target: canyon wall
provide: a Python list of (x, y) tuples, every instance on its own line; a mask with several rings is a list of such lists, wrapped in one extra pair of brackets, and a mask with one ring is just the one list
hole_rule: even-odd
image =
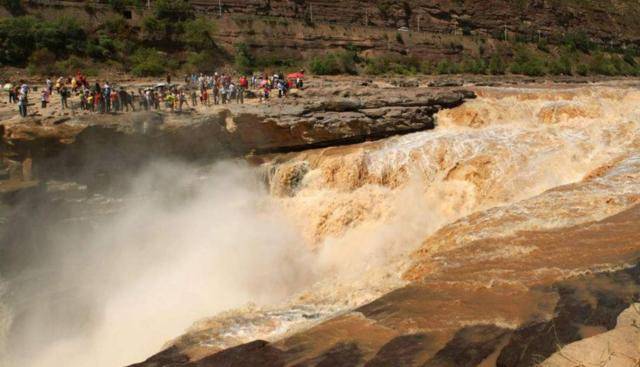
[[(255, 50), (287, 58), (312, 55), (353, 45), (366, 52), (414, 55), (435, 60), (445, 57), (461, 58), (462, 55), (481, 56), (497, 51), (504, 40), (536, 42), (541, 39), (560, 44), (567, 35), (583, 33), (594, 42), (604, 47), (621, 48), (640, 45), (640, 29), (635, 25), (640, 13), (640, 4), (631, 0), (586, 1), (561, 0), (512, 1), (504, 0), (479, 1), (472, 0), (403, 1), (399, 2), (384, 0), (371, 1), (239, 0), (214, 1), (198, 0), (192, 2), (197, 15), (217, 23), (217, 44), (232, 54), (234, 43), (243, 42)], [(25, 13), (52, 19), (60, 17), (72, 17), (90, 27), (109, 17), (125, 12), (129, 23), (135, 27), (141, 26), (144, 17), (151, 14), (153, 5), (116, 11), (106, 4), (72, 1), (24, 1)], [(11, 16), (3, 8), (0, 15)]]

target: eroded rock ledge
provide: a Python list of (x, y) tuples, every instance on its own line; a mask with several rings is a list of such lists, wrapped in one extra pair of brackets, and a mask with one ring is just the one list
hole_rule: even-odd
[(281, 152), (360, 142), (389, 136), (434, 128), (434, 114), (444, 108), (452, 108), (475, 96), (473, 92), (465, 90), (437, 90), (416, 88), (406, 89), (364, 88), (357, 93), (345, 96), (309, 94), (306, 99), (294, 96), (285, 103), (275, 100), (269, 105), (230, 105), (213, 108), (208, 113), (189, 113), (139, 112), (127, 114), (109, 115), (86, 114), (46, 119), (35, 117), (19, 123), (7, 124), (3, 142), (3, 156), (15, 162), (22, 162), (29, 158), (33, 160), (34, 177), (43, 178), (91, 176), (138, 166), (152, 158), (164, 157), (197, 160), (254, 153)]

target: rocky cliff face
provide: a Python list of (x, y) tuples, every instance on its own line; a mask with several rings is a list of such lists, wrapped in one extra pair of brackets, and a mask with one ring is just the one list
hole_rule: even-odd
[[(554, 39), (561, 39), (566, 32), (581, 30), (603, 43), (623, 44), (640, 41), (640, 33), (633, 19), (639, 15), (640, 9), (636, 2), (627, 0), (611, 0), (595, 2), (538, 0), (534, 1), (513, 1), (503, 0), (481, 1), (474, 0), (460, 1), (449, 0), (423, 1), (410, 0), (404, 1), (377, 0), (373, 1), (293, 1), (259, 0), (245, 1), (230, 0), (222, 2), (222, 12), (228, 14), (267, 15), (271, 16), (298, 19), (304, 19), (308, 21), (393, 28), (406, 27), (410, 29), (436, 33), (453, 34), (471, 33), (500, 36), (504, 34), (505, 30), (513, 36), (517, 35), (534, 39), (540, 35)], [(201, 11), (214, 14), (220, 10), (218, 1), (197, 0), (192, 3)]]
[[(475, 0), (399, 1), (378, 0), (372, 1), (349, 1), (227, 0), (219, 1), (199, 0), (192, 2), (199, 16), (215, 21), (217, 25), (216, 43), (232, 55), (235, 43), (242, 42), (262, 56), (297, 60), (331, 50), (340, 50), (349, 45), (356, 46), (362, 51), (374, 54), (388, 53), (414, 56), (436, 60), (444, 58), (461, 59), (463, 55), (478, 57), (510, 49), (512, 45), (500, 43), (506, 38), (510, 41), (520, 40), (534, 42), (544, 39), (552, 43), (560, 43), (567, 34), (582, 32), (594, 42), (607, 47), (640, 46), (640, 31), (635, 23), (640, 15), (640, 6), (633, 0), (582, 1), (574, 0), (561, 1), (557, 0), (518, 1), (500, 0), (481, 1)], [(53, 2), (26, 2), (25, 7), (27, 13), (53, 19), (60, 17), (72, 17), (86, 24), (90, 30), (98, 19), (107, 19), (116, 13), (107, 5), (96, 5), (91, 12), (84, 11), (84, 2), (70, 1)], [(127, 12), (131, 26), (140, 27), (143, 19), (151, 10), (143, 8)]]
[(310, 88), (292, 95), (287, 103), (268, 105), (233, 105), (213, 109), (204, 113), (173, 114), (150, 112), (116, 115), (81, 115), (59, 118), (38, 118), (6, 124), (3, 143), (3, 155), (16, 162), (33, 161), (33, 176), (44, 179), (58, 177), (97, 177), (134, 168), (152, 159), (162, 157), (184, 159), (194, 161), (257, 153), (293, 151), (318, 147), (352, 143), (434, 128), (434, 113), (442, 109), (456, 107), (466, 99), (475, 97), (473, 92), (461, 90), (430, 90), (422, 88), (361, 88), (353, 92), (343, 92), (351, 88), (343, 85), (331, 87)]

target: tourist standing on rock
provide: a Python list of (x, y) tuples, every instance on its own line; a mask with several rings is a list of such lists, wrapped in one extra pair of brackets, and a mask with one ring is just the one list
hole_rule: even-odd
[(220, 89), (220, 92), (221, 104), (226, 104), (227, 102), (227, 95), (228, 91), (227, 87), (223, 83)]
[(27, 99), (25, 94), (20, 93), (18, 97), (18, 104), (19, 110), (21, 117), (26, 117), (27, 115)]
[(286, 97), (288, 89), (286, 82), (282, 79), (278, 79), (277, 84), (278, 92), (278, 96), (279, 98)]
[(67, 100), (70, 94), (70, 93), (69, 89), (65, 86), (64, 86), (60, 89), (59, 93), (61, 98), (61, 107), (64, 111), (65, 108), (68, 108)]
[(49, 101), (49, 92), (48, 87), (47, 89), (43, 89), (41, 93), (41, 108), (44, 109), (46, 108)]
[(102, 93), (104, 101), (105, 110), (108, 114), (111, 110), (111, 87), (108, 82), (109, 81), (105, 81), (105, 83), (102, 89)]
[(86, 109), (92, 112), (96, 111), (95, 110), (94, 107), (94, 98), (95, 92), (91, 92), (87, 90), (86, 92), (85, 90), (86, 102)]
[(30, 91), (30, 89), (27, 83), (23, 80), (20, 81), (21, 84), (19, 93), (24, 95), (26, 100), (28, 100), (28, 94)]
[(154, 109), (158, 110), (160, 107), (160, 103), (161, 95), (155, 91), (153, 91), (152, 94), (151, 93)]
[(243, 75), (239, 80), (237, 93), (236, 102), (242, 104), (244, 103), (244, 94), (246, 89), (248, 89), (249, 85), (247, 78)]
[(55, 87), (56, 91), (56, 92), (60, 93), (60, 90), (64, 84), (64, 78), (61, 76), (57, 79)]
[(105, 113), (104, 102), (104, 98), (103, 96), (100, 88), (98, 88), (95, 93), (94, 101), (94, 105), (96, 106), (97, 111), (101, 114)]
[(196, 107), (197, 105), (197, 94), (195, 89), (191, 89), (190, 92), (190, 96), (192, 107)]
[(166, 76), (166, 81), (168, 87), (171, 83), (171, 74), (169, 73), (168, 72)]
[(17, 103), (18, 101), (18, 88), (10, 83), (6, 83), (8, 84), (9, 99), (9, 103)]
[(185, 104), (188, 106), (189, 106), (188, 104), (186, 95), (183, 90), (180, 90), (178, 94), (178, 109), (181, 113), (183, 104)]
[(112, 90), (110, 97), (111, 101), (111, 107), (114, 112), (119, 112), (120, 110), (120, 102), (118, 94), (115, 90)]
[(53, 83), (49, 76), (46, 80), (46, 86), (49, 95), (52, 95), (53, 89)]
[(236, 94), (237, 90), (235, 85), (234, 83), (230, 83), (228, 89), (228, 96), (227, 94), (228, 99), (228, 103), (230, 103), (236, 98)]
[(210, 106), (209, 102), (209, 98), (208, 93), (206, 88), (201, 90), (201, 103), (205, 106)]
[(215, 81), (214, 80), (212, 87), (212, 93), (214, 105), (218, 105), (220, 102), (220, 90), (219, 83)]

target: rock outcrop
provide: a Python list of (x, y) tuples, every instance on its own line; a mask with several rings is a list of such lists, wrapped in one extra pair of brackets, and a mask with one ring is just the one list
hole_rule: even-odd
[(571, 367), (581, 365), (601, 365), (623, 367), (634, 367), (640, 363), (640, 304), (635, 303), (620, 314), (617, 319), (616, 327), (608, 332), (602, 333), (565, 346), (542, 363), (540, 367)]
[(365, 89), (346, 97), (328, 95), (322, 90), (308, 90), (308, 96), (269, 105), (232, 105), (217, 107), (203, 113), (188, 113), (140, 112), (129, 114), (104, 115), (86, 114), (64, 119), (60, 122), (56, 120), (35, 118), (6, 125), (3, 143), (3, 156), (20, 163), (29, 157), (33, 159), (34, 176), (41, 178), (76, 176), (94, 177), (101, 174), (120, 172), (124, 169), (135, 167), (153, 158), (181, 158), (191, 160), (205, 160), (252, 153), (281, 152), (352, 143), (434, 128), (434, 113), (444, 108), (452, 108), (462, 104), (465, 99), (474, 97), (473, 92), (449, 90), (405, 89)]

